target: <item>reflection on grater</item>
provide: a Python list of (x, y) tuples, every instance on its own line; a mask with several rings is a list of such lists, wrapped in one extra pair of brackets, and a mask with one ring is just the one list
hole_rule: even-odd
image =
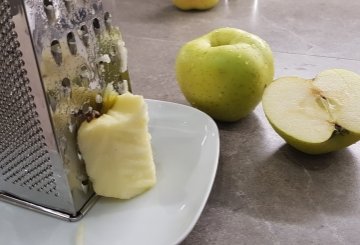
[(130, 90), (127, 66), (127, 52), (119, 29), (111, 25), (111, 14), (104, 12), (102, 2), (98, 0), (0, 0), (0, 92), (2, 96), (0, 103), (0, 197), (6, 201), (69, 220), (77, 220), (87, 211), (96, 198), (87, 177), (84, 164), (76, 143), (76, 133), (78, 127), (87, 115), (100, 110), (102, 105), (102, 93), (107, 84), (111, 82), (120, 94)]

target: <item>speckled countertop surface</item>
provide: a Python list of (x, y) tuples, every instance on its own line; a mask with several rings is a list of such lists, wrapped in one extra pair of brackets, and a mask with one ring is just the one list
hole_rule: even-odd
[[(304, 155), (284, 144), (283, 140), (274, 133), (265, 120), (261, 106), (258, 106), (254, 113), (245, 119), (233, 124), (219, 124), (221, 143), (221, 153), (218, 171), (212, 192), (204, 211), (194, 229), (183, 243), (184, 245), (203, 244), (229, 245), (236, 244), (359, 244), (360, 236), (360, 168), (360, 155), (359, 144), (335, 153), (314, 157)], [(310, 78), (322, 70), (335, 67), (349, 69), (360, 73), (360, 1), (322, 0), (285, 1), (275, 0), (222, 0), (216, 8), (203, 12), (185, 12), (175, 9), (169, 0), (110, 0), (115, 23), (121, 27), (129, 52), (129, 67), (134, 91), (148, 98), (187, 104), (176, 83), (174, 67), (176, 54), (182, 44), (216, 28), (227, 26), (240, 28), (258, 35), (267, 41), (274, 51), (276, 66), (276, 76), (292, 75)]]

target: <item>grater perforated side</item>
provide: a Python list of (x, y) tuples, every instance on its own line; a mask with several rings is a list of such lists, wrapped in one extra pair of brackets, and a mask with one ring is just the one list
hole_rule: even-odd
[(129, 90), (129, 81), (126, 58), (126, 50), (119, 31), (111, 25), (111, 15), (103, 10), (102, 2), (97, 0), (0, 0), (0, 197), (7, 201), (69, 220), (75, 220), (83, 215), (95, 198), (94, 193), (88, 180), (81, 155), (78, 151), (76, 141), (76, 130), (89, 113), (101, 108), (102, 92), (108, 82), (112, 82), (119, 93)]

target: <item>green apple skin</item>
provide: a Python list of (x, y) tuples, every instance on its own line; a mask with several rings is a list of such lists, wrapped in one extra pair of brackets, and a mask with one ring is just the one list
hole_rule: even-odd
[[(360, 128), (359, 123), (360, 117), (360, 113), (358, 109), (360, 105), (360, 75), (350, 71), (342, 69), (331, 69), (320, 72), (314, 79), (305, 79), (297, 77), (283, 77), (276, 80), (265, 90), (262, 101), (265, 115), (272, 128), (291, 146), (305, 153), (314, 155), (327, 153), (339, 150), (354, 144), (360, 140)], [(295, 119), (301, 117), (301, 122)]]
[(205, 10), (210, 9), (217, 5), (219, 1), (220, 0), (172, 0), (173, 4), (178, 8), (182, 10)]
[(302, 141), (291, 136), (287, 134), (283, 131), (277, 127), (268, 120), (270, 124), (275, 131), (277, 133), (290, 145), (296, 149), (302, 152), (313, 155), (323, 154), (339, 150), (347, 147), (359, 141), (360, 139), (360, 135), (352, 132), (345, 132), (342, 134), (332, 135), (330, 139), (324, 142), (318, 143), (311, 143)]
[(180, 50), (177, 56), (176, 63), (176, 75), (178, 83), (183, 94), (191, 105), (205, 112), (216, 120), (221, 121), (234, 122), (248, 115), (258, 104), (261, 100), (265, 87), (270, 84), (274, 77), (274, 64), (272, 51), (267, 43), (257, 36), (239, 29), (226, 27), (218, 29), (185, 44)]

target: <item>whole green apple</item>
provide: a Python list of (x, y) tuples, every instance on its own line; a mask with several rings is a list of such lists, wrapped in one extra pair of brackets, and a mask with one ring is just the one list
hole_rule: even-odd
[(310, 154), (319, 154), (326, 153), (344, 148), (360, 140), (360, 98), (360, 76), (350, 71), (341, 69), (330, 69), (322, 72), (313, 79), (305, 79), (297, 77), (283, 77), (276, 80), (267, 87), (264, 93), (262, 101), (264, 112), (271, 125), (278, 134), (289, 144), (301, 151)]
[(178, 8), (184, 10), (204, 10), (212, 8), (218, 4), (219, 0), (172, 0), (173, 4)]
[(191, 105), (205, 112), (216, 120), (229, 122), (238, 120), (248, 115), (258, 104), (261, 100), (265, 87), (273, 81), (274, 71), (274, 64), (272, 52), (268, 44), (256, 35), (234, 28), (220, 28), (185, 44), (180, 50), (177, 56), (176, 63), (176, 75), (178, 83), (184, 95)]

